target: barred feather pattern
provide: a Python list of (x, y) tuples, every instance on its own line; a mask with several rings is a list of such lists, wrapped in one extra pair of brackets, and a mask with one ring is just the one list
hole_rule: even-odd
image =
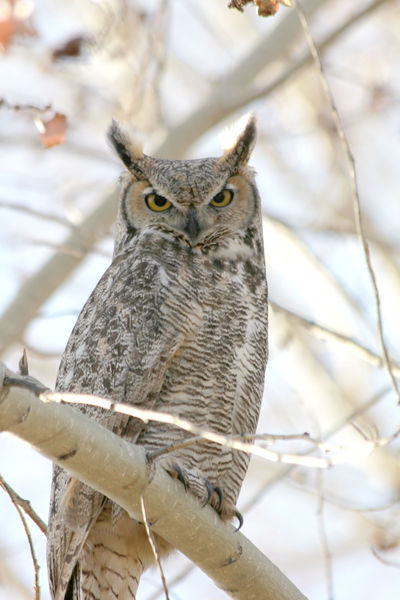
[[(57, 390), (91, 393), (122, 402), (175, 414), (203, 427), (228, 435), (255, 432), (261, 403), (267, 354), (267, 296), (259, 196), (252, 172), (246, 165), (254, 141), (255, 124), (251, 121), (233, 148), (221, 158), (192, 161), (169, 161), (134, 155), (134, 165), (124, 177), (113, 262), (101, 279), (85, 305), (72, 332), (61, 363), (57, 383)], [(135, 598), (141, 575), (154, 561), (144, 527), (132, 519), (118, 506), (55, 466), (49, 520), (48, 557), (51, 593), (54, 600), (131, 600)], [(222, 504), (218, 493), (213, 493), (209, 501), (224, 519), (233, 518), (237, 499), (248, 465), (250, 455), (208, 442), (189, 445), (157, 459), (171, 475), (183, 477), (190, 491), (202, 502), (208, 501), (210, 485), (222, 491)], [(76, 406), (80, 410), (121, 436), (152, 451), (186, 440), (191, 434), (173, 426), (155, 422), (144, 424), (133, 418), (92, 407)], [(147, 205), (149, 193), (168, 200), (172, 208), (152, 214)], [(123, 134), (114, 124), (111, 136), (117, 151), (124, 142)], [(213, 198), (221, 199), (221, 190), (230, 190), (224, 198), (231, 199), (226, 209), (212, 205)], [(167, 542), (156, 536), (160, 556), (166, 556), (172, 549)], [(129, 164), (129, 145), (125, 143), (122, 161)]]

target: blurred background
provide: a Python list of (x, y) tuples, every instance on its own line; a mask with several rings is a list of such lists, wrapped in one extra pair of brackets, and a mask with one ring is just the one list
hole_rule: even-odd
[[(28, 356), (30, 373), (49, 386), (54, 386), (59, 360), (78, 313), (110, 261), (120, 165), (106, 144), (105, 133), (112, 117), (124, 121), (149, 154), (170, 158), (212, 156), (221, 152), (217, 133), (247, 111), (256, 111), (260, 136), (252, 160), (263, 201), (267, 271), (271, 299), (270, 353), (259, 433), (305, 435), (325, 443), (319, 446), (302, 439), (280, 439), (269, 448), (281, 456), (300, 455), (300, 465), (279, 464), (254, 457), (237, 506), (244, 516), (243, 532), (312, 600), (398, 599), (400, 586), (400, 481), (398, 431), (400, 423), (399, 403), (382, 362), (376, 322), (376, 301), (355, 225), (347, 156), (338, 137), (331, 109), (309, 51), (295, 8), (281, 6), (275, 17), (261, 18), (251, 3), (241, 12), (227, 7), (227, 0), (0, 0), (0, 358), (16, 371), (24, 347)], [(363, 221), (380, 294), (384, 333), (396, 377), (400, 376), (400, 271), (400, 162), (400, 2), (395, 0), (303, 0), (303, 5), (356, 162)], [(6, 493), (0, 487), (0, 600), (33, 598), (34, 573), (28, 542), (18, 515)], [(4, 433), (0, 438), (0, 474), (46, 522), (52, 465), (21, 442)], [(171, 600), (221, 600), (228, 597), (178, 552), (164, 564)], [(28, 519), (40, 570), (41, 599), (48, 600), (44, 534)], [(164, 599), (158, 572), (146, 572), (139, 593), (140, 600)], [(303, 454), (317, 457), (319, 468), (301, 464)], [(380, 446), (371, 459), (364, 456), (374, 446)]]

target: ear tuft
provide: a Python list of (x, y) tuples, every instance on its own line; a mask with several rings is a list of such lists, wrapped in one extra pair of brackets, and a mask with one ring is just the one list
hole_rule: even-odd
[(141, 144), (135, 140), (131, 139), (118, 122), (113, 119), (108, 131), (107, 134), (108, 139), (116, 151), (121, 160), (128, 170), (132, 170), (136, 171), (137, 167), (135, 163), (139, 160), (143, 158), (143, 153)]
[(222, 146), (225, 152), (219, 161), (229, 164), (233, 168), (239, 168), (247, 164), (255, 145), (257, 132), (256, 121), (254, 113), (248, 113), (244, 115), (230, 127), (223, 131), (221, 136)]

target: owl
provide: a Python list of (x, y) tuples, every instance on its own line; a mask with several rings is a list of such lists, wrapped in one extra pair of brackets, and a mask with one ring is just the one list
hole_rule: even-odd
[[(247, 164), (257, 136), (254, 116), (249, 117), (232, 144), (220, 157), (191, 160), (166, 160), (148, 156), (115, 121), (109, 129), (109, 138), (124, 166), (113, 260), (81, 311), (62, 358), (57, 381), (56, 390), (93, 394), (140, 407), (167, 412), (203, 427), (229, 436), (255, 432), (259, 415), (267, 356), (267, 297), (260, 204), (254, 172)], [(129, 517), (123, 509), (56, 466), (53, 474), (48, 537), (48, 562), (51, 592), (53, 600), (134, 600), (141, 575), (155, 561), (143, 525)], [(93, 407), (74, 407), (130, 442), (144, 447), (150, 460), (157, 455), (156, 461), (198, 498), (200, 508), (209, 503), (224, 520), (239, 516), (235, 505), (248, 465), (249, 455), (211, 442), (193, 444), (162, 455), (162, 449), (185, 441), (191, 434), (176, 427), (156, 422), (143, 423), (134, 418)], [(173, 550), (168, 542), (155, 535), (160, 557)]]

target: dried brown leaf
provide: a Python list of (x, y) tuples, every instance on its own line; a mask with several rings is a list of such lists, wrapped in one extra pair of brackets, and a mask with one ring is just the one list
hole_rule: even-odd
[(235, 8), (241, 12), (243, 12), (243, 7), (250, 2), (253, 2), (258, 8), (258, 12), (259, 16), (270, 16), (275, 14), (278, 10), (280, 4), (288, 7), (292, 6), (292, 0), (231, 0), (228, 6), (230, 8)]
[(53, 60), (57, 60), (61, 58), (72, 58), (79, 57), (81, 54), (83, 45), (86, 40), (85, 36), (75, 36), (64, 43), (53, 51), (52, 56)]
[(47, 120), (36, 117), (35, 121), (40, 133), (40, 138), (46, 149), (64, 142), (66, 137), (66, 129), (67, 121), (66, 116), (60, 113), (56, 113), (53, 117)]

